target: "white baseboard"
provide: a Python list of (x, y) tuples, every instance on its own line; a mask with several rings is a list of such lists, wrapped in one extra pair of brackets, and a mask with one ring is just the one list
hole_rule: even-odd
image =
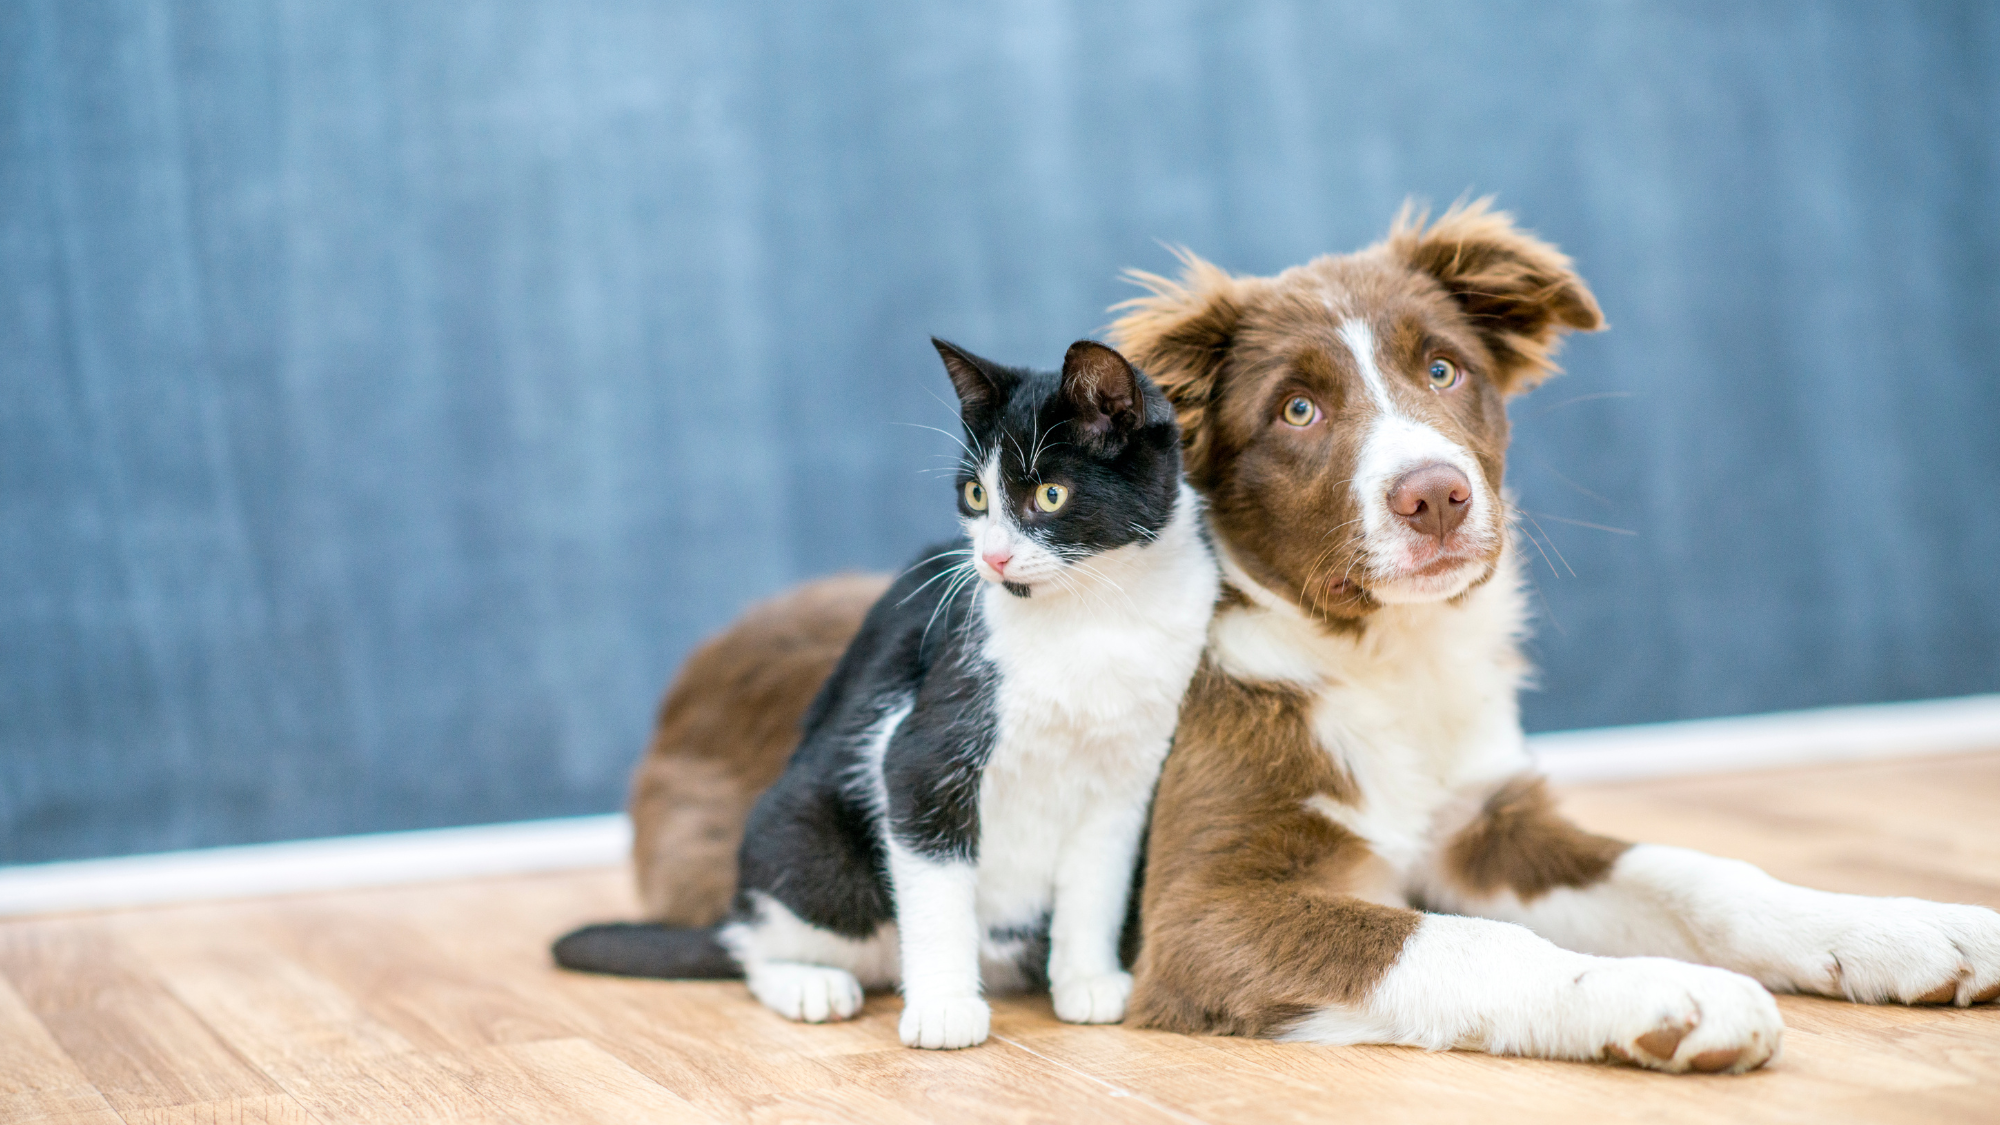
[(615, 814), (454, 828), (351, 836), (0, 868), (0, 916), (113, 908), (608, 866), (625, 861), (632, 835), (626, 816)]
[[(0, 916), (90, 910), (607, 866), (626, 861), (631, 831), (624, 815), (608, 815), (347, 837), (0, 868)], [(1528, 744), (1544, 770), (1558, 783), (1623, 780), (2000, 749), (2000, 694), (1533, 735)]]
[(1729, 772), (1863, 760), (1933, 755), (2000, 749), (2000, 693), (1959, 698), (1843, 707), (1531, 735), (1529, 745), (1545, 772), (1559, 784)]

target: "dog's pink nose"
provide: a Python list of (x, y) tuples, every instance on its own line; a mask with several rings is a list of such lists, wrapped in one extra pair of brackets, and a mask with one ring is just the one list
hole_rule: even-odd
[(992, 570), (998, 574), (1004, 575), (1006, 567), (1012, 556), (1010, 547), (984, 550), (981, 557)]
[(1472, 508), (1472, 487), (1466, 476), (1456, 468), (1440, 462), (1433, 462), (1406, 473), (1392, 484), (1388, 497), (1391, 511), (1419, 534), (1438, 540), (1441, 545), (1449, 534), (1461, 525)]

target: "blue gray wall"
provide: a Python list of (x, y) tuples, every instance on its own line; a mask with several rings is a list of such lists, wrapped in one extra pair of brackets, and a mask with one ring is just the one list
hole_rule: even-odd
[(1004, 360), (1046, 363), (1106, 322), (1121, 267), (1166, 268), (1171, 240), (1239, 271), (1264, 272), (1377, 238), (1402, 197), (1488, 192), (1577, 257), (1614, 327), (1567, 350), (1568, 376), (1518, 404), (1513, 482), (1546, 539), (1534, 557), (1545, 689), (1526, 704), (1538, 730), (1976, 692), (2000, 687), (2000, 218), (2000, 16), (1990, 4), (1494, 4), (1051, 2), (1000, 7), (722, 3), (19, 0), (0, 7), (0, 860), (19, 861), (613, 809), (659, 690), (689, 646), (760, 594), (842, 567), (888, 567), (949, 526), (950, 496), (920, 470), (945, 451), (946, 388), (924, 338), (934, 331)]

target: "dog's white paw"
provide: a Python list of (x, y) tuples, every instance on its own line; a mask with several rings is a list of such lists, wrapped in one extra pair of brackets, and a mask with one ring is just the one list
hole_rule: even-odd
[(1728, 971), (1659, 958), (1628, 958), (1601, 961), (1577, 979), (1580, 1005), (1603, 1039), (1596, 1057), (1668, 1072), (1742, 1073), (1760, 1066), (1776, 1055), (1784, 1027), (1773, 997), (1756, 980)]
[(860, 1009), (864, 999), (863, 989), (853, 974), (839, 968), (798, 962), (763, 962), (748, 973), (748, 985), (753, 995), (773, 1011), (794, 1020), (815, 1023), (852, 1018)]
[(1055, 1013), (1060, 1020), (1072, 1023), (1115, 1023), (1122, 1020), (1132, 987), (1132, 978), (1129, 973), (1118, 971), (1113, 973), (1077, 978), (1056, 984), (1051, 989)]
[(1936, 903), (1917, 899), (1830, 895), (1811, 926), (1799, 927), (1813, 937), (1792, 974), (1795, 988), (1862, 1002), (1966, 1005), (2000, 1000), (2000, 914), (1982, 907)]
[(929, 997), (907, 997), (899, 1025), (900, 1038), (906, 1046), (928, 1049), (959, 1049), (983, 1043), (990, 1033), (990, 1008), (982, 998), (975, 996)]

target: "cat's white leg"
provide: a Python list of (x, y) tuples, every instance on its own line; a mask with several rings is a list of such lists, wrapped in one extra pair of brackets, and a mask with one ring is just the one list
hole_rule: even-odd
[(1616, 955), (1661, 955), (1718, 966), (1751, 975), (1773, 989), (1821, 994), (1865, 1002), (1968, 1004), (2000, 999), (2000, 913), (1981, 907), (1823, 892), (1784, 883), (1747, 863), (1660, 845), (1635, 845), (1618, 857), (1604, 878), (1587, 886), (1554, 888), (1525, 901), (1513, 891), (1453, 896), (1452, 908), (1519, 922), (1567, 948)]
[(811, 1022), (849, 1019), (861, 1010), (865, 987), (884, 987), (896, 979), (896, 927), (885, 924), (867, 939), (852, 939), (809, 924), (767, 893), (751, 892), (755, 908), (751, 920), (730, 922), (717, 936), (744, 969), (750, 992), (770, 1009), (790, 1019)]
[(1144, 800), (1104, 800), (1092, 809), (1069, 837), (1058, 860), (1051, 924), (1051, 947), (1048, 972), (1055, 1012), (1059, 1019), (1075, 1023), (1115, 1023), (1123, 1018), (1133, 979), (1119, 964), (1119, 947), (1139, 845), (1145, 825)]
[(1756, 981), (1727, 971), (1659, 958), (1605, 958), (1564, 950), (1521, 927), (1482, 919), (1427, 913), (1404, 944), (1397, 959), (1360, 1003), (1325, 1007), (1297, 1021), (1282, 1038), (1323, 1043), (1393, 1043), (1434, 1049), (1476, 1049), (1498, 1054), (1579, 1060), (1617, 1059), (1664, 1071), (1745, 1071), (1763, 1064), (1778, 1050), (1783, 1026), (1773, 998)]
[(902, 983), (905, 1005), (899, 1026), (901, 1040), (908, 1046), (932, 1049), (956, 1049), (980, 1044), (989, 1036), (990, 1010), (982, 996), (979, 958), (980, 928), (976, 911), (976, 866), (968, 861), (925, 856), (892, 839), (889, 848), (889, 864), (900, 937)]

